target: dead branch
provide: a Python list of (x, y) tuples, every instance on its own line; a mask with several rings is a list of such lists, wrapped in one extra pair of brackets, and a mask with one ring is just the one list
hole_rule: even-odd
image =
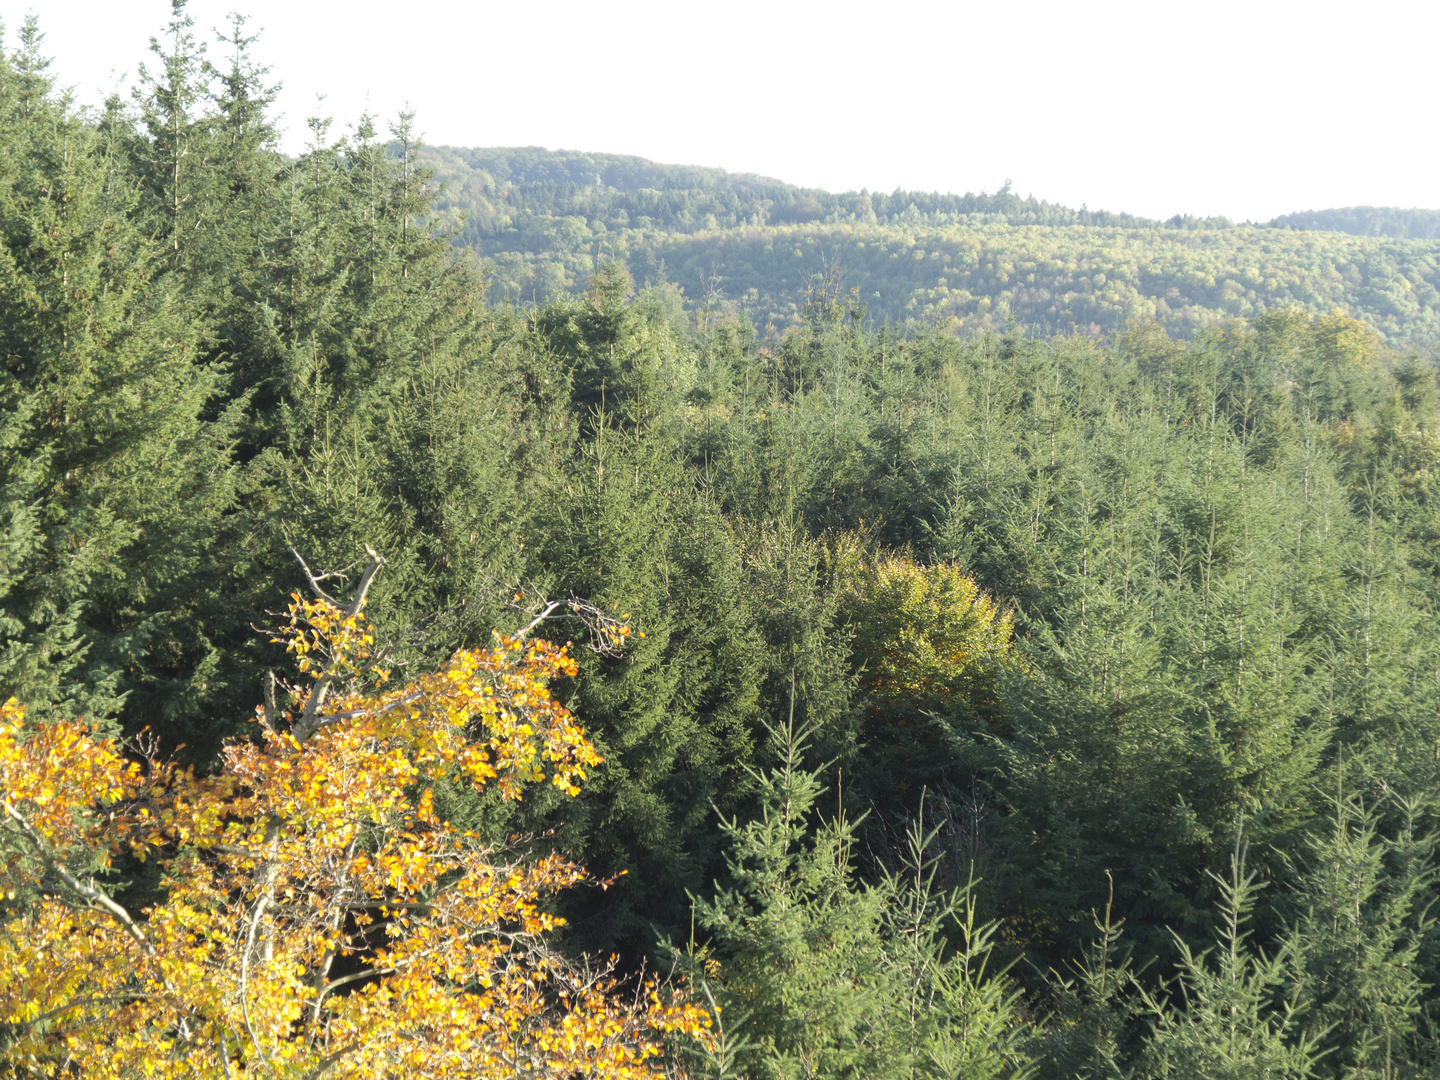
[[(514, 591), (514, 595), (506, 605), (531, 617), (528, 623), (510, 635), (515, 640), (522, 641), (544, 623), (564, 619), (578, 619), (587, 629), (589, 639), (585, 647), (601, 656), (616, 657), (622, 655), (625, 642), (631, 633), (627, 613), (621, 617), (573, 593), (566, 599), (550, 600), (532, 586), (522, 586)], [(532, 594), (536, 599), (526, 602)]]

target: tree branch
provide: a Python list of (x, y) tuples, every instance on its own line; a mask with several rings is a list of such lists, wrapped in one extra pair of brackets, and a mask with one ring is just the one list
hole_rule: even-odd
[(248, 1000), (248, 974), (250, 957), (253, 951), (259, 920), (267, 907), (269, 899), (268, 895), (262, 895), (257, 901), (251, 917), (242, 958), (240, 994), (244, 1022), (260, 1060), (268, 1064), (268, 1059), (258, 1040), (251, 1017)]
[(307, 1080), (315, 1080), (326, 1072), (343, 1058), (361, 1045), (361, 1040), (357, 1039), (348, 1043), (319, 1062), (314, 1070), (307, 1074)]
[(365, 601), (370, 587), (376, 574), (385, 563), (385, 559), (376, 552), (370, 545), (366, 544), (365, 549), (368, 557), (368, 561), (355, 594), (350, 605), (347, 610), (347, 616), (352, 617), (359, 613)]
[(281, 714), (278, 707), (276, 690), (277, 684), (276, 676), (273, 671), (267, 671), (263, 683), (264, 706), (262, 714), (264, 725), (269, 733), (274, 737), (279, 737), (279, 721)]
[(295, 547), (289, 549), (299, 563), (311, 589), (318, 598), (337, 607), (342, 606), (325, 591), (321, 583), (331, 579), (342, 580), (348, 580), (346, 572), (349, 568), (317, 575), (313, 573), (304, 559)]
[(399, 970), (396, 966), (395, 967), (370, 968), (326, 982), (321, 989), (321, 996), (316, 998), (315, 1007), (317, 1011), (322, 1000), (337, 988), (360, 980), (392, 974)]
[(599, 606), (572, 593), (567, 600), (546, 600), (541, 596), (538, 604), (525, 605), (520, 602), (524, 597), (524, 586), (507, 606), (532, 617), (528, 623), (508, 636), (522, 642), (545, 621), (573, 618), (583, 623), (589, 632), (590, 640), (587, 645), (590, 650), (604, 656), (617, 657), (621, 655), (625, 639), (631, 632), (627, 623), (628, 615), (621, 619)]
[[(316, 682), (308, 698), (301, 717), (292, 728), (291, 735), (297, 742), (303, 742), (315, 733), (322, 721), (319, 713), (335, 681), (334, 669), (328, 668)], [(346, 618), (353, 618), (363, 607), (373, 580), (385, 561), (370, 545), (365, 544), (368, 560), (355, 593), (349, 605), (344, 610)], [(300, 556), (296, 553), (313, 589), (320, 598), (336, 607), (341, 606), (325, 593), (319, 583), (331, 575), (323, 575), (318, 579), (313, 575)]]
[(151, 956), (155, 955), (155, 948), (146, 937), (143, 931), (126, 910), (102, 891), (77, 879), (48, 849), (48, 845), (40, 834), (16, 808), (7, 801), (3, 803), (6, 814), (17, 824), (20, 832), (36, 850), (39, 859), (48, 871), (68, 888), (81, 897), (93, 908), (102, 910), (113, 919)]

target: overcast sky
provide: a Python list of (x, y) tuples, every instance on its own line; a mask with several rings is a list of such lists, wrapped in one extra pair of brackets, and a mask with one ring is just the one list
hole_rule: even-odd
[[(1348, 4), (1263, 0), (928, 3), (850, 4), (747, 0), (703, 4), (653, 0), (431, 1), (192, 0), (189, 10), (206, 38), (237, 5), (263, 33), (256, 51), (284, 87), (280, 100), (288, 150), (299, 150), (319, 92), (341, 131), (367, 107), (387, 118), (409, 102), (427, 143), (460, 145), (527, 145), (633, 154), (664, 162), (711, 165), (829, 189), (993, 191), (1010, 177), (1015, 191), (1067, 204), (1165, 217), (1180, 213), (1263, 220), (1287, 211), (1359, 204), (1440, 207), (1440, 148), (1436, 120), (1440, 3), (1384, 0)], [(9, 42), (28, 10), (39, 15), (55, 71), (88, 102), (131, 79), (169, 16), (169, 0), (0, 0)]]

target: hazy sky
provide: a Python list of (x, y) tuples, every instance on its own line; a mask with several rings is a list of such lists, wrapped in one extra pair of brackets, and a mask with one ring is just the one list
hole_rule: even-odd
[[(1012, 177), (1014, 190), (1063, 203), (1167, 217), (1178, 212), (1261, 220), (1292, 210), (1361, 204), (1440, 207), (1440, 148), (1436, 120), (1440, 3), (1385, 0), (1345, 4), (1267, 0), (928, 3), (851, 4), (753, 0), (703, 4), (638, 0), (523, 2), (248, 0), (192, 0), (189, 10), (206, 37), (237, 5), (263, 33), (257, 51), (281, 83), (287, 150), (299, 150), (319, 92), (341, 132), (367, 107), (388, 118), (409, 101), (426, 142), (457, 145), (527, 145), (635, 154), (663, 162), (711, 165), (831, 189), (993, 190)], [(0, 0), (9, 41), (28, 10), (39, 15), (56, 72), (87, 101), (99, 101), (120, 77), (128, 83), (169, 16), (169, 0)]]

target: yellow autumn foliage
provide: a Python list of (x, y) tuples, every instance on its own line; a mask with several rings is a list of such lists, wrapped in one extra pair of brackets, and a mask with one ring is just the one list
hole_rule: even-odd
[(994, 718), (994, 680), (1000, 668), (1014, 664), (1012, 614), (984, 592), (958, 567), (950, 563), (920, 564), (907, 553), (870, 554), (852, 537), (831, 545), (837, 578), (845, 597), (844, 614), (854, 629), (852, 647), (863, 695), (872, 716), (905, 725), (920, 724), (927, 713), (963, 713), (985, 719)]
[[(376, 692), (363, 616), (296, 597), (281, 636), (311, 683), (293, 688), (294, 712), (257, 708), (255, 739), (228, 745), (218, 774), (204, 777), (131, 752), (83, 724), (32, 725), (14, 700), (0, 708), (0, 778), (5, 796), (1, 835), (0, 1058), (17, 1075), (117, 1080), (157, 1077), (590, 1077), (602, 1080), (651, 1078), (667, 1032), (708, 1040), (709, 1014), (652, 984), (621, 999), (609, 967), (577, 968), (546, 947), (545, 935), (562, 922), (542, 906), (547, 895), (583, 880), (584, 870), (555, 856), (528, 863), (502, 859), (479, 839), (436, 816), (430, 787), (443, 778), (519, 799), (527, 783), (550, 782), (573, 795), (599, 758), (572, 715), (548, 690), (550, 679), (576, 671), (566, 647), (499, 635), (491, 648), (459, 651), (440, 669), (404, 686)], [(145, 911), (129, 912), (90, 877), (124, 852), (160, 862), (164, 898)]]

